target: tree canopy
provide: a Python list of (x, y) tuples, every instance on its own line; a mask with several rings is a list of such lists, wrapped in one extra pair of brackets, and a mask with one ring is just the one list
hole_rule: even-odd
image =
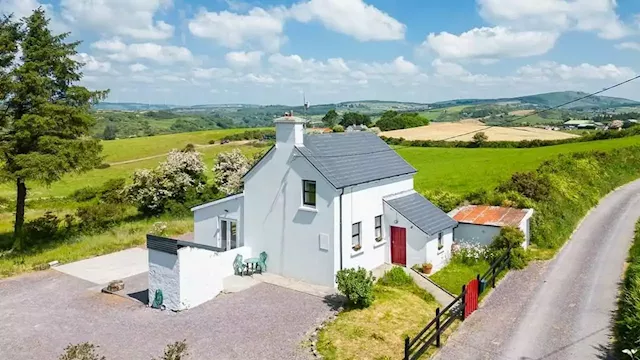
[[(0, 170), (4, 181), (15, 181), (17, 189), (15, 232), (18, 240), (24, 220), (24, 209), (27, 192), (26, 181), (36, 181), (48, 184), (60, 180), (65, 173), (86, 171), (101, 163), (99, 140), (90, 137), (89, 132), (95, 121), (89, 111), (91, 105), (105, 97), (108, 91), (91, 91), (75, 84), (82, 79), (82, 64), (74, 59), (79, 42), (66, 42), (69, 33), (52, 35), (44, 10), (39, 7), (28, 17), (15, 21), (12, 16), (5, 16), (0, 23), (0, 71), (0, 101), (2, 105), (0, 148), (1, 163)], [(19, 247), (19, 240), (15, 241), (14, 247)]]
[(351, 125), (363, 125), (370, 126), (372, 122), (370, 116), (365, 114), (362, 114), (354, 112), (348, 112), (343, 114), (341, 122), (340, 120), (340, 125), (347, 127)]
[(327, 113), (322, 119), (324, 125), (330, 128), (332, 128), (336, 125), (338, 124), (339, 116), (336, 110), (332, 109), (327, 112)]
[(393, 110), (388, 110), (383, 113), (380, 119), (376, 122), (376, 126), (382, 131), (386, 131), (409, 128), (424, 126), (429, 124), (429, 120), (417, 113), (399, 113)]

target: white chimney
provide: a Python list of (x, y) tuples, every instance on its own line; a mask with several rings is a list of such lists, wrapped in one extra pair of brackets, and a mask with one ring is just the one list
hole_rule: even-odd
[(306, 122), (304, 119), (296, 117), (286, 113), (283, 117), (279, 118), (274, 121), (276, 126), (276, 146), (284, 145), (299, 146), (303, 146), (304, 125)]

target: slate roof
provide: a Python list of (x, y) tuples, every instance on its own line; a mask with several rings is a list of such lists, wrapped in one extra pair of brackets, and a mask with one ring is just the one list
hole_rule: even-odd
[(383, 199), (385, 202), (421, 230), (429, 235), (434, 235), (446, 229), (455, 227), (458, 223), (443, 211), (437, 207), (420, 194), (412, 190), (405, 195)]
[(468, 205), (450, 212), (455, 220), (461, 223), (496, 226), (502, 227), (507, 226), (519, 226), (520, 223), (530, 211), (529, 209), (519, 209), (506, 207), (479, 205)]
[(416, 173), (415, 169), (410, 165), (373, 132), (353, 132), (351, 133), (336, 133), (316, 135), (308, 134), (304, 135), (304, 146), (296, 147), (299, 152), (337, 189), (392, 177)]

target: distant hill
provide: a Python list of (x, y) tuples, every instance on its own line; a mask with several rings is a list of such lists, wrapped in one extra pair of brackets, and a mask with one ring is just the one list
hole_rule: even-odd
[[(544, 108), (560, 106), (565, 103), (576, 100), (589, 94), (584, 92), (568, 91), (563, 92), (555, 92), (539, 94), (510, 98), (486, 99), (461, 99), (439, 102), (432, 104), (433, 106), (438, 108), (465, 105), (475, 105), (501, 103), (522, 104), (526, 104)], [(592, 96), (563, 107), (563, 109), (598, 109), (613, 108), (627, 106), (635, 106), (640, 105), (640, 102), (622, 98), (603, 96)]]
[[(337, 109), (343, 111), (355, 111), (369, 113), (380, 113), (386, 110), (393, 109), (400, 111), (420, 111), (430, 107), (441, 108), (454, 106), (492, 104), (514, 104), (531, 105), (537, 107), (554, 107), (587, 95), (588, 93), (571, 91), (538, 94), (511, 98), (485, 99), (460, 99), (438, 102), (430, 104), (407, 102), (375, 100), (349, 101), (333, 104), (325, 104), (313, 105), (306, 111), (310, 115), (316, 115), (323, 114), (330, 109)], [(247, 110), (251, 112), (263, 109), (270, 113), (278, 113), (291, 110), (301, 114), (304, 110), (302, 106), (275, 105), (235, 104), (205, 104), (189, 106), (131, 103), (121, 103), (106, 102), (97, 104), (94, 109), (103, 110), (138, 111), (153, 110), (166, 110), (171, 109), (178, 112), (232, 111)], [(563, 109), (601, 109), (640, 105), (638, 101), (621, 98), (602, 96), (593, 96), (569, 105)]]

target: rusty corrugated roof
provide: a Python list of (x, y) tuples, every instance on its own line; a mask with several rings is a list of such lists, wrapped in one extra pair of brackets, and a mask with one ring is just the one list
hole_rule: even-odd
[(469, 205), (461, 208), (454, 212), (453, 219), (461, 223), (475, 224), (479, 225), (504, 226), (518, 226), (520, 223), (528, 213), (529, 209), (519, 209), (506, 207), (479, 205)]

